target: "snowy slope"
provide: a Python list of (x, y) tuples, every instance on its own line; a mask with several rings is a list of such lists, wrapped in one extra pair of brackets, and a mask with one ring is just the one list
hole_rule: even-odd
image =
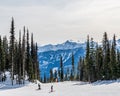
[[(26, 83), (25, 85), (21, 85), (15, 84), (15, 80), (14, 82), (14, 86), (11, 85), (10, 74), (11, 73), (7, 72), (5, 73), (7, 78), (5, 82), (3, 83), (0, 82), (0, 96), (115, 96), (113, 95), (118, 96), (120, 96), (120, 80), (108, 81), (98, 81), (91, 84), (87, 83), (88, 82), (84, 82), (72, 81), (74, 82), (68, 81), (64, 82), (52, 83), (42, 83), (38, 81), (37, 82), (37, 83), (30, 83), (31, 82), (26, 81)], [(38, 84), (36, 84), (39, 83), (41, 84), (41, 90), (38, 90)], [(53, 88), (54, 92), (50, 92), (51, 85), (53, 85)]]
[(22, 84), (20, 85), (16, 83), (16, 76), (14, 76), (15, 80), (14, 78), (13, 85), (14, 85), (13, 87), (11, 83), (11, 79), (10, 76), (11, 78), (10, 72), (6, 71), (8, 72), (5, 72), (6, 78), (5, 82), (0, 82), (0, 88), (1, 90), (8, 89), (13, 89), (22, 87), (30, 83), (26, 80), (28, 79), (26, 76), (25, 80), (26, 78), (25, 84)]
[[(113, 95), (118, 96), (120, 96), (120, 81), (103, 81), (99, 82), (96, 82), (92, 84), (88, 84), (83, 82), (69, 82), (55, 83), (41, 84), (41, 86), (42, 90), (38, 90), (37, 88), (37, 84), (33, 84), (31, 83), (26, 86), (14, 89), (8, 89), (10, 90), (5, 89), (3, 90), (0, 89), (0, 96), (115, 96)], [(54, 86), (53, 90), (55, 91), (50, 93), (48, 92), (50, 92), (50, 88), (52, 84)]]

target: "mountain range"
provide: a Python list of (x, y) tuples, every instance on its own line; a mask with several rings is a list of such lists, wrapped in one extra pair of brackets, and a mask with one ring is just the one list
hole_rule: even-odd
[[(76, 68), (78, 63), (80, 57), (81, 57), (85, 56), (86, 44), (86, 42), (82, 43), (78, 42), (75, 42), (67, 40), (67, 41), (61, 44), (53, 45), (51, 44), (39, 47), (38, 52), (38, 58), (40, 66), (41, 73), (41, 77), (45, 76), (44, 75), (45, 73), (48, 78), (50, 70), (50, 69), (57, 70), (60, 68), (60, 56), (62, 56), (63, 60), (64, 67), (64, 71), (67, 71), (68, 67), (70, 70), (71, 66), (71, 56), (73, 52), (74, 56), (74, 60), (75, 66)], [(116, 43), (117, 45), (117, 49), (120, 49), (120, 39), (119, 40), (118, 39)]]
[(51, 45), (51, 44), (40, 47), (39, 48), (38, 53), (38, 57), (40, 65), (41, 74), (42, 78), (45, 73), (48, 77), (49, 75), (50, 68), (51, 69), (53, 69), (53, 71), (56, 70), (58, 70), (60, 66), (60, 57), (61, 55), (63, 59), (64, 69), (65, 71), (69, 68), (71, 67), (71, 57), (72, 53), (74, 54), (75, 62), (75, 66), (77, 66), (80, 56), (84, 56), (85, 55), (85, 51), (86, 43), (79, 43), (67, 40), (67, 41), (61, 44), (53, 45)]

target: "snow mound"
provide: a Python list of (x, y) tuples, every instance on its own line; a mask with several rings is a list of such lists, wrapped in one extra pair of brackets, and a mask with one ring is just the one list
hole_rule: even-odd
[[(11, 82), (11, 77), (10, 72), (6, 71), (8, 72), (5, 72), (6, 78), (5, 82), (0, 82), (0, 90), (2, 90), (13, 89), (22, 87), (30, 83), (27, 81), (25, 81), (25, 84), (20, 84), (22, 85), (16, 84), (16, 80), (13, 81), (13, 86)], [(15, 76), (14, 76), (15, 78), (17, 77)]]

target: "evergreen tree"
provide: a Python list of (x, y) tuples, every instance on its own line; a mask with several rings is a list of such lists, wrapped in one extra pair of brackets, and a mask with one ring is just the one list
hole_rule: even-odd
[(1, 66), (3, 74), (5, 72), (5, 68), (6, 64), (5, 66), (6, 62), (6, 58), (5, 54), (6, 56), (4, 46), (4, 41), (2, 39), (1, 49), (1, 53), (2, 57), (1, 58), (1, 62), (2, 66)]
[(34, 52), (34, 56), (33, 61), (34, 61), (33, 66), (34, 64), (34, 71), (33, 69), (34, 73), (34, 79), (38, 79), (38, 75), (39, 77), (38, 73), (39, 74), (37, 70), (39, 69), (37, 69), (39, 66), (39, 64), (37, 56), (37, 44), (38, 43), (34, 44), (34, 50), (33, 50)]
[(61, 71), (59, 67), (58, 74), (59, 79), (61, 79)]
[(37, 55), (38, 51), (38, 47), (36, 42), (35, 51), (35, 57), (36, 67), (35, 71), (36, 69), (36, 79), (39, 80), (40, 80), (40, 69), (38, 59), (38, 53)]
[(26, 55), (25, 51), (26, 53), (25, 48), (25, 28), (24, 26), (23, 32), (24, 32), (23, 36), (22, 45), (22, 75), (23, 83), (24, 85), (25, 77), (25, 60), (26, 56), (25, 53)]
[(72, 63), (72, 68), (71, 73), (72, 71), (71, 76), (71, 80), (74, 80), (75, 73), (74, 62), (74, 56), (72, 52), (71, 65)]
[(90, 68), (91, 70), (90, 61), (90, 46), (89, 42), (90, 44), (89, 40), (89, 36), (87, 37), (86, 48), (86, 54), (85, 61), (86, 65), (85, 63), (86, 68), (85, 66), (86, 69), (85, 70), (86, 74), (85, 72), (86, 75), (85, 77), (86, 79), (86, 80), (90, 82)]
[(103, 79), (109, 80), (110, 78), (110, 73), (109, 75), (110, 71), (110, 65), (109, 67), (110, 63), (110, 46), (109, 41), (107, 35), (107, 34), (105, 31), (103, 38)]
[(70, 75), (70, 80), (72, 81), (73, 80), (72, 76), (73, 78), (73, 72), (71, 68), (70, 72), (71, 70)]
[(102, 70), (103, 66), (103, 51), (101, 47), (98, 47), (98, 44), (96, 47), (96, 56), (95, 54), (96, 58), (96, 61), (95, 59), (96, 65), (96, 78), (97, 80), (101, 80), (103, 77), (102, 78), (103, 74), (102, 75), (103, 68)]
[(63, 63), (62, 56), (60, 56), (60, 80), (63, 81), (64, 81), (64, 72), (62, 71), (64, 71), (63, 67)]
[[(3, 72), (3, 67), (2, 68), (3, 64), (2, 64), (2, 59), (4, 59), (2, 58), (2, 40), (0, 35), (0, 73)], [(0, 75), (1, 75), (1, 74)]]
[(18, 55), (18, 45), (16, 41), (14, 47), (15, 47), (14, 50), (14, 75), (17, 75), (19, 73), (18, 70), (19, 66), (18, 68), (18, 58), (19, 60)]
[[(0, 74), (1, 76), (0, 81), (4, 81), (2, 80), (4, 79), (2, 75), (4, 74), (5, 76), (5, 70), (10, 71), (11, 75), (11, 82), (13, 86), (13, 81), (16, 77), (16, 81), (17, 85), (19, 82), (19, 84), (23, 83), (24, 84), (25, 79), (25, 75), (28, 75), (30, 81), (35, 81), (33, 80), (38, 79), (40, 80), (39, 66), (37, 50), (38, 50), (37, 44), (38, 43), (34, 44), (33, 39), (33, 35), (32, 33), (31, 40), (31, 47), (30, 49), (29, 38), (29, 33), (27, 29), (27, 38), (25, 38), (25, 26), (24, 28), (24, 32), (22, 40), (22, 43), (21, 40), (21, 32), (20, 30), (19, 36), (19, 40), (18, 42), (15, 38), (15, 35), (14, 20), (12, 17), (10, 32), (10, 37), (9, 46), (8, 43), (6, 36), (5, 36), (2, 41), (1, 35), (0, 38)], [(14, 75), (16, 75), (15, 77), (14, 79)], [(27, 44), (26, 42), (27, 40)], [(29, 74), (26, 74), (27, 73)]]
[(46, 74), (44, 72), (44, 83), (48, 82), (47, 81)]
[(70, 80), (70, 71), (68, 67), (67, 70), (67, 80)]
[(50, 71), (50, 82), (53, 82), (53, 72), (51, 68)]
[(55, 70), (54, 75), (55, 81), (57, 78), (57, 70)]
[(11, 81), (13, 86), (14, 74), (14, 50), (15, 36), (15, 32), (14, 23), (14, 19), (12, 18), (11, 24), (10, 35), (11, 33), (10, 40), (10, 51), (9, 49), (10, 54), (10, 58), (11, 72)]
[(83, 67), (82, 58), (80, 56), (80, 59), (78, 63), (78, 69), (77, 67), (78, 73), (77, 71), (78, 77), (78, 78), (81, 82), (83, 79)]
[(19, 57), (18, 62), (18, 80), (19, 84), (23, 83), (21, 82), (22, 76), (22, 51), (21, 38), (21, 30), (19, 33), (19, 42), (18, 46), (19, 44), (18, 49), (19, 52), (18, 53), (18, 59)]
[(95, 81), (96, 71), (95, 73), (96, 64), (95, 59), (96, 61), (95, 52), (95, 47), (94, 43), (93, 38), (91, 38), (90, 45), (90, 59), (89, 62), (90, 60), (89, 65), (90, 70), (89, 68), (90, 72), (89, 70), (90, 74), (89, 72), (90, 78), (90, 82), (91, 82)]
[(120, 78), (120, 53), (117, 49), (117, 66), (116, 64), (117, 68), (117, 78)]
[(9, 59), (8, 46), (8, 41), (6, 37), (7, 36), (3, 37), (3, 49), (5, 56), (5, 61), (4, 59), (5, 63), (5, 69), (8, 70), (10, 66), (9, 65)]
[(30, 79), (32, 82), (35, 76), (34, 75), (34, 59), (33, 61), (34, 55), (34, 47), (33, 34), (31, 34), (31, 59), (30, 68), (31, 72), (30, 75)]
[(29, 30), (27, 28), (27, 38), (26, 43), (27, 41), (26, 54), (26, 64), (25, 68), (27, 72), (29, 77), (30, 77), (30, 70), (31, 72), (30, 67), (31, 67), (30, 64), (30, 50), (29, 37)]
[(111, 74), (111, 79), (116, 79), (117, 75), (117, 67), (116, 54), (116, 42), (115, 35), (114, 35), (112, 44), (110, 58), (111, 56), (110, 61), (111, 61), (110, 63), (111, 67), (110, 65), (111, 72), (110, 70)]

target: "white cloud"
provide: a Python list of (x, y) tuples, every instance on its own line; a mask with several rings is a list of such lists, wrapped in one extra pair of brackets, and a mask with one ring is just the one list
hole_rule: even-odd
[(1, 2), (0, 12), (2, 13), (0, 16), (0, 27), (1, 25), (0, 32), (2, 34), (7, 34), (9, 33), (11, 17), (13, 16), (15, 19), (16, 31), (16, 35), (18, 34), (17, 32), (25, 25), (31, 30), (29, 31), (34, 33), (35, 40), (40, 44), (54, 43), (58, 43), (66, 41), (64, 40), (71, 39), (76, 40), (80, 39), (86, 40), (86, 36), (89, 34), (94, 37), (97, 41), (102, 39), (102, 34), (103, 36), (104, 31), (107, 31), (111, 37), (115, 32), (120, 38), (120, 26), (119, 28), (120, 22), (120, 1), (118, 0), (99, 0), (101, 1), (95, 0), (24, 0), (19, 0), (17, 1), (13, 0), (8, 2), (0, 0)]

